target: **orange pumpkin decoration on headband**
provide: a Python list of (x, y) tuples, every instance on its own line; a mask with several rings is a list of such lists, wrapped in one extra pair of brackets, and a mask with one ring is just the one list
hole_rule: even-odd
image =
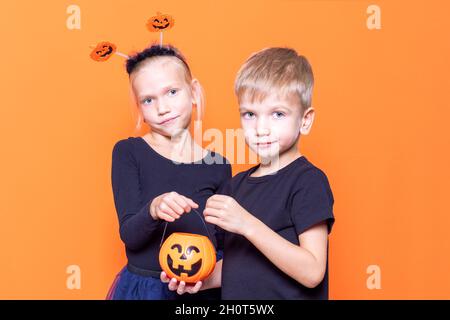
[(174, 20), (172, 16), (158, 12), (156, 16), (151, 17), (148, 21), (146, 25), (149, 31), (154, 32), (162, 32), (166, 30), (171, 29), (174, 25)]
[(107, 42), (100, 42), (93, 50), (90, 55), (91, 58), (96, 61), (105, 61), (111, 57), (115, 52), (117, 47), (113, 43)]
[(209, 239), (205, 236), (187, 233), (172, 233), (165, 241), (160, 249), (159, 256), (159, 262), (162, 269), (167, 274), (169, 278), (175, 278), (179, 281), (184, 281), (187, 283), (194, 283), (208, 277), (214, 269), (216, 260), (215, 248)]

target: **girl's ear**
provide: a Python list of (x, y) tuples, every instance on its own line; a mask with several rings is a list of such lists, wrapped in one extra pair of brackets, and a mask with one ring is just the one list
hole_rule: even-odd
[(191, 82), (192, 104), (194, 105), (198, 105), (200, 100), (200, 92), (201, 90), (200, 85), (198, 80), (194, 78)]
[(305, 111), (301, 121), (300, 133), (303, 135), (305, 135), (309, 134), (310, 131), (314, 120), (315, 114), (315, 110), (312, 106)]
[(198, 80), (194, 78), (191, 82), (192, 103), (195, 108), (196, 106), (197, 119), (195, 120), (200, 121), (201, 121), (203, 114), (204, 101), (203, 92), (202, 86)]

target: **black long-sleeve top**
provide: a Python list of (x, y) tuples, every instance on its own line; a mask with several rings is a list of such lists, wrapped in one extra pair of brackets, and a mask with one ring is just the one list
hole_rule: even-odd
[[(227, 159), (212, 151), (208, 151), (207, 156), (201, 160), (191, 163), (176, 163), (158, 153), (141, 137), (131, 137), (119, 141), (115, 144), (112, 154), (112, 167), (111, 176), (114, 201), (119, 221), (120, 236), (125, 245), (128, 262), (133, 265), (148, 270), (161, 270), (158, 262), (159, 248), (163, 232), (165, 221), (152, 219), (148, 208), (154, 198), (164, 193), (173, 191), (190, 198), (199, 205), (198, 211), (201, 217), (194, 212), (184, 213), (180, 219), (168, 224), (164, 239), (174, 232), (187, 232), (208, 235), (202, 221), (203, 217), (202, 213), (207, 199), (221, 188), (231, 176), (231, 167)], [(206, 223), (213, 242), (217, 249), (216, 229), (213, 225)]]

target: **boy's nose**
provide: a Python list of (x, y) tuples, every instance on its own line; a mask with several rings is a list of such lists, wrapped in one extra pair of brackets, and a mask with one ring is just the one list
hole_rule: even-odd
[(268, 135), (270, 133), (270, 129), (264, 121), (258, 121), (256, 129), (256, 134), (259, 136)]

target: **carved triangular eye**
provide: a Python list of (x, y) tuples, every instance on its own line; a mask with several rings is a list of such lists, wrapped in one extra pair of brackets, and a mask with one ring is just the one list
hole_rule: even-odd
[(173, 244), (175, 245), (172, 245), (171, 249), (175, 249), (175, 247), (180, 254), (182, 252), (182, 248), (181, 245), (177, 244)]
[(195, 246), (189, 246), (186, 251), (186, 254), (189, 254), (187, 255), (191, 254), (192, 251), (194, 251), (198, 253), (201, 251)]

